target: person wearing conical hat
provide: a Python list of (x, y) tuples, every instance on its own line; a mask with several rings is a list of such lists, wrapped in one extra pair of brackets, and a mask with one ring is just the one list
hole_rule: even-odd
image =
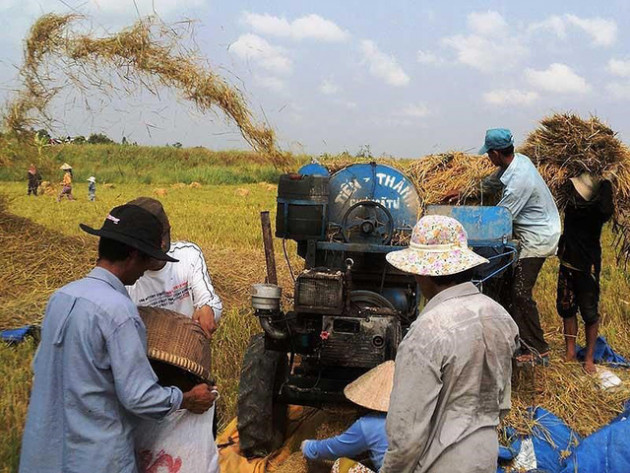
[(563, 320), (567, 361), (576, 361), (576, 340), (578, 329), (577, 315), (578, 310), (584, 322), (586, 337), (586, 350), (584, 360), (584, 370), (591, 375), (596, 372), (594, 361), (594, 349), (598, 333), (599, 319), (598, 309), (599, 297), (599, 278), (601, 267), (601, 247), (600, 240), (603, 225), (610, 219), (614, 212), (614, 206), (611, 182), (589, 173), (584, 173), (579, 176), (570, 179), (570, 197), (565, 209), (563, 233), (560, 240), (558, 255), (560, 262), (557, 290), (557, 312)]
[(87, 181), (89, 182), (88, 187), (88, 195), (89, 201), (94, 201), (95, 199), (96, 184), (96, 180), (94, 176), (90, 176)]
[(66, 163), (60, 167), (64, 171), (64, 175), (61, 183), (62, 187), (57, 199), (58, 203), (65, 195), (69, 200), (75, 200), (72, 194), (72, 179), (73, 175), (72, 172), (72, 168)]
[(344, 394), (349, 401), (371, 411), (359, 419), (348, 429), (340, 435), (325, 440), (306, 440), (302, 442), (301, 449), (306, 458), (312, 460), (332, 460), (341, 459), (336, 462), (334, 471), (341, 473), (349, 473), (371, 471), (351, 459), (369, 451), (370, 459), (377, 470), (381, 468), (384, 455), (387, 448), (387, 440), (385, 426), (394, 376), (394, 361), (390, 360), (381, 364), (369, 371), (344, 388)]
[(414, 275), (422, 295), (428, 301), (398, 347), (393, 388), (387, 418), (388, 449), (380, 473), (444, 473), (448, 472), (489, 473), (496, 471), (498, 444), (496, 427), (502, 410), (509, 409), (512, 358), (517, 348), (518, 328), (508, 312), (494, 300), (482, 294), (471, 281), (473, 268), (488, 261), (469, 249), (466, 231), (457, 220), (446, 216), (430, 215), (420, 219), (414, 227), (408, 248), (388, 253), (387, 261), (397, 269)]

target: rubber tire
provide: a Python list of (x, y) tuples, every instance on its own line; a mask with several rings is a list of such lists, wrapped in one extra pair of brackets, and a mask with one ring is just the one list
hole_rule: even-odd
[(243, 358), (237, 407), (237, 427), (239, 434), (240, 451), (248, 458), (264, 457), (276, 450), (284, 443), (287, 421), (287, 406), (279, 403), (274, 403), (274, 392), (278, 390), (288, 374), (288, 362), (286, 353), (265, 350), (264, 334), (258, 334), (253, 336)]

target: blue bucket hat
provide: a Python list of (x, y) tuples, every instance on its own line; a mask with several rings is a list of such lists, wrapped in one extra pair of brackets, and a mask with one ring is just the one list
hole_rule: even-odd
[(482, 155), (486, 153), (490, 150), (501, 150), (513, 145), (514, 144), (513, 135), (509, 129), (501, 128), (495, 128), (486, 130), (485, 140), (484, 144), (479, 151), (479, 154)]

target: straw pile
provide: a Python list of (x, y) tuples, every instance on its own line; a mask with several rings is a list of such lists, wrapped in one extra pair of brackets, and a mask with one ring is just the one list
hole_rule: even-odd
[(486, 159), (479, 156), (456, 152), (445, 153), (426, 156), (413, 163), (405, 172), (415, 184), (419, 193), (422, 206), (446, 203), (449, 197), (458, 192), (459, 196), (450, 204), (460, 204), (480, 198), (480, 181), (494, 172), (496, 168)]
[(125, 88), (136, 87), (155, 93), (160, 86), (177, 90), (182, 98), (192, 102), (202, 113), (217, 108), (236, 124), (245, 140), (257, 151), (263, 154), (269, 162), (281, 167), (287, 164), (287, 156), (278, 151), (273, 130), (265, 125), (255, 123), (242, 94), (209, 68), (203, 66), (197, 58), (196, 51), (185, 48), (186, 23), (168, 26), (151, 17), (143, 19), (116, 34), (98, 38), (88, 34), (77, 34), (71, 30), (71, 26), (79, 17), (74, 15), (45, 14), (34, 23), (26, 40), (25, 63), (21, 71), (24, 86), (8, 109), (5, 118), (5, 126), (19, 136), (27, 133), (36, 121), (33, 114), (37, 112), (45, 117), (46, 107), (61, 88), (48, 86), (54, 80), (47, 70), (62, 71), (67, 78), (67, 82), (80, 89), (87, 85), (95, 85), (103, 92), (116, 87), (101, 74), (102, 69), (111, 70)]
[(552, 115), (542, 119), (538, 128), (528, 135), (519, 151), (531, 158), (537, 166), (557, 200), (560, 207), (564, 207), (567, 197), (567, 179), (587, 172), (602, 176), (610, 175), (615, 181), (617, 188), (622, 187), (622, 193), (629, 194), (630, 182), (615, 178), (619, 172), (626, 172), (630, 162), (627, 148), (617, 137), (617, 133), (594, 116), (585, 120), (574, 114), (566, 113)]
[(46, 300), (54, 290), (84, 275), (97, 258), (93, 241), (87, 239), (68, 237), (37, 224), (28, 219), (16, 216), (5, 211), (4, 195), (0, 194), (0, 260), (2, 264), (0, 274), (0, 329), (9, 329), (41, 321)]

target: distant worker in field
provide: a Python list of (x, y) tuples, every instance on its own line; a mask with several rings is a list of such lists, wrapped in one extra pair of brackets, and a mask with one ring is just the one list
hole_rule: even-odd
[(341, 434), (331, 438), (322, 440), (306, 440), (302, 442), (301, 449), (305, 458), (312, 460), (337, 460), (333, 468), (333, 473), (359, 473), (372, 471), (359, 463), (353, 460), (368, 452), (372, 463), (377, 471), (381, 468), (384, 456), (388, 446), (386, 432), (386, 416), (389, 406), (394, 374), (395, 362), (387, 361), (369, 371), (344, 388), (346, 398), (356, 404), (370, 411), (353, 423), (351, 427)]
[[(164, 261), (156, 261), (135, 284), (127, 287), (131, 299), (138, 305), (165, 308), (193, 318), (210, 337), (215, 331), (223, 309), (221, 300), (214, 290), (203, 253), (196, 244), (185, 241), (170, 242), (170, 223), (162, 205), (158, 200), (147, 197), (141, 197), (128, 203), (145, 209), (157, 218), (163, 225), (162, 248), (170, 257), (178, 259), (180, 263), (174, 264)], [(180, 456), (188, 466), (192, 463), (199, 466), (194, 470), (209, 473), (219, 472), (218, 459), (218, 452), (213, 433), (214, 407), (202, 416), (195, 416), (181, 410), (168, 416), (160, 422), (145, 421), (136, 429), (136, 442), (139, 449), (158, 453), (163, 450), (173, 456)], [(173, 443), (168, 439), (185, 434), (191, 441), (182, 451), (173, 451)]]
[(65, 162), (61, 167), (64, 172), (63, 178), (61, 184), (62, 188), (58, 197), (57, 201), (59, 202), (65, 196), (70, 200), (75, 200), (72, 194), (72, 180), (73, 176), (72, 167)]
[(38, 189), (42, 181), (41, 177), (35, 166), (31, 164), (28, 170), (27, 176), (28, 178), (28, 186), (27, 195), (31, 195), (38, 196)]
[(456, 219), (444, 216), (424, 216), (415, 225), (408, 248), (386, 254), (387, 261), (401, 271), (414, 274), (421, 292), (428, 302), (412, 325), (398, 348), (393, 387), (387, 418), (387, 434), (389, 445), (380, 473), (440, 473), (445, 472), (492, 473), (496, 472), (498, 443), (496, 427), (501, 414), (510, 407), (512, 358), (517, 346), (518, 328), (508, 313), (501, 305), (481, 293), (471, 281), (473, 268), (488, 261), (469, 249), (466, 231)]
[(89, 201), (95, 201), (96, 185), (96, 180), (94, 176), (90, 176), (87, 181), (88, 181), (88, 195)]
[(535, 166), (527, 156), (514, 152), (514, 142), (512, 133), (508, 129), (498, 128), (487, 130), (484, 144), (478, 154), (487, 154), (491, 162), (500, 168), (497, 176), (503, 186), (502, 198), (497, 205), (507, 208), (512, 214), (514, 235), (519, 240), (521, 249), (519, 259), (507, 284), (508, 290), (505, 305), (519, 327), (520, 337), (524, 342), (517, 360), (522, 363), (534, 362), (546, 365), (549, 359), (549, 346), (545, 340), (536, 303), (533, 298), (533, 289), (546, 258), (555, 254), (561, 233), (560, 217), (553, 196)]
[(586, 341), (586, 350), (584, 368), (590, 374), (595, 373), (594, 350), (598, 333), (599, 319), (598, 308), (600, 288), (599, 282), (602, 254), (600, 241), (603, 225), (610, 219), (614, 212), (613, 194), (611, 182), (594, 176), (586, 172), (578, 177), (570, 179), (571, 185), (571, 196), (565, 209), (564, 228), (560, 242), (558, 254), (560, 261), (557, 292), (557, 311), (563, 319), (567, 361), (576, 361), (576, 341), (578, 329), (577, 312), (579, 311), (585, 325)]
[(139, 418), (160, 419), (181, 408), (201, 415), (214, 404), (215, 396), (208, 384), (199, 384), (184, 394), (178, 387), (161, 387), (147, 357), (146, 330), (135, 306), (124, 287), (134, 283), (155, 260), (177, 262), (161, 250), (162, 225), (152, 214), (137, 206), (123, 205), (110, 210), (100, 230), (81, 225), (84, 231), (100, 237), (96, 267), (84, 278), (71, 283), (56, 291), (49, 300), (42, 325), (41, 340), (33, 361), (34, 379), (23, 437), (19, 471), (23, 473), (137, 473), (133, 429)]

